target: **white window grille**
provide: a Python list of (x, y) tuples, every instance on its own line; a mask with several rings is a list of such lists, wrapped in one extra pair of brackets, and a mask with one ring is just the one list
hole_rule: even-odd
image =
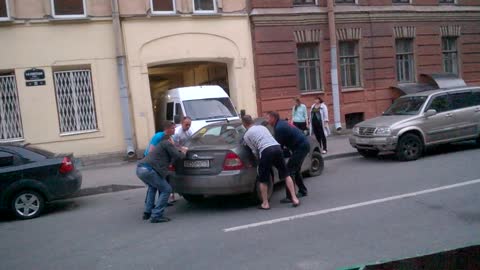
[(59, 114), (60, 130), (61, 134), (90, 132), (97, 130), (97, 123), (93, 90), (90, 70), (77, 70), (73, 71), (66, 71), (54, 72), (55, 88), (56, 92), (58, 113)]
[(442, 40), (442, 44), (443, 66), (443, 70), (444, 72), (458, 75), (459, 74), (458, 67), (458, 58), (457, 41), (457, 37), (443, 37)]
[(415, 67), (414, 58), (413, 43), (413, 39), (396, 39), (396, 54), (397, 76), (397, 80), (402, 83), (415, 82)]
[(216, 0), (193, 0), (194, 13), (216, 13), (217, 11), (217, 7)]
[(343, 89), (344, 88), (353, 88), (361, 86), (360, 77), (360, 65), (359, 56), (358, 41), (340, 41), (339, 44), (340, 74)]
[(9, 5), (8, 0), (0, 0), (0, 21), (6, 21), (10, 20)]
[(308, 43), (304, 44), (297, 44), (297, 57), (299, 80), (299, 86), (301, 92), (315, 91), (321, 91), (320, 60), (319, 53), (319, 48), (317, 43)]
[(175, 0), (150, 0), (150, 2), (151, 10), (152, 14), (174, 14), (176, 13), (176, 9)]
[(23, 139), (23, 132), (18, 96), (16, 82), (14, 75), (10, 75), (6, 76), (0, 76), (0, 141), (8, 141), (19, 140)]

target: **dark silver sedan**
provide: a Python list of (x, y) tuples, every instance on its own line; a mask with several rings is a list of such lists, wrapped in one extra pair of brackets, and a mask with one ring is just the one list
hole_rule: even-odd
[[(259, 201), (258, 181), (256, 181), (257, 169), (256, 161), (248, 147), (243, 145), (243, 136), (246, 131), (240, 121), (232, 121), (211, 124), (201, 129), (194, 134), (187, 145), (189, 150), (185, 159), (179, 160), (174, 164), (175, 174), (171, 179), (171, 183), (175, 191), (180, 194), (187, 200), (193, 202), (202, 200), (206, 196), (244, 194), (249, 192), (254, 200)], [(324, 162), (320, 152), (320, 147), (317, 141), (309, 136), (311, 149), (302, 166), (302, 172), (310, 176), (319, 176), (324, 169)], [(274, 184), (281, 181), (276, 170), (274, 168), (269, 188), (269, 198), (272, 193)], [(257, 120), (258, 124), (265, 124), (264, 120)]]

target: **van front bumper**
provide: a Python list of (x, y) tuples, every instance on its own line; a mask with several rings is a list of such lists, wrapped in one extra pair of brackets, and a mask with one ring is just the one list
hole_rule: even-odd
[(394, 136), (384, 137), (361, 137), (356, 135), (352, 135), (349, 139), (351, 146), (358, 149), (373, 150), (383, 151), (384, 152), (389, 151), (393, 151), (397, 148), (398, 137)]

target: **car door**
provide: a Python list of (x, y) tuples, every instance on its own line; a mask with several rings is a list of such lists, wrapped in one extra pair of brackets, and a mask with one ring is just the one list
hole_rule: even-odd
[(475, 108), (472, 103), (473, 95), (471, 90), (463, 90), (454, 92), (448, 94), (451, 101), (452, 111), (456, 121), (456, 130), (454, 136), (458, 139), (463, 139), (475, 137), (477, 133), (477, 124), (472, 121), (475, 112)]
[(471, 104), (473, 108), (473, 115), (471, 116), (471, 120), (476, 127), (476, 131), (475, 135), (478, 136), (480, 136), (480, 87), (479, 89), (475, 89), (472, 91), (472, 95)]
[(421, 123), (421, 127), (424, 132), (426, 136), (425, 140), (427, 144), (440, 143), (445, 142), (451, 140), (455, 138), (456, 127), (455, 116), (452, 112), (450, 100), (448, 94), (438, 94), (433, 96), (426, 108), (425, 111), (433, 109), (437, 111), (437, 114), (429, 117), (425, 117)]
[(22, 179), (22, 174), (23, 172), (19, 165), (23, 164), (22, 159), (18, 156), (10, 152), (0, 149), (0, 194), (3, 198), (3, 192), (14, 182), (18, 180)]

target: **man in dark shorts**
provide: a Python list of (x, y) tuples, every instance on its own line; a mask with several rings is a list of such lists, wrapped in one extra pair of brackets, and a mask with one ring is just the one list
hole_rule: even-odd
[(270, 209), (268, 198), (268, 187), (267, 183), (271, 181), (270, 174), (272, 166), (276, 167), (278, 171), (280, 179), (285, 179), (288, 194), (289, 191), (294, 208), (301, 204), (295, 194), (295, 190), (293, 181), (289, 174), (284, 161), (282, 149), (276, 140), (275, 140), (266, 127), (259, 125), (253, 125), (253, 118), (249, 115), (242, 116), (242, 123), (247, 130), (243, 138), (246, 145), (250, 148), (257, 159), (259, 158), (258, 173), (258, 180), (260, 183), (260, 190), (262, 198), (262, 203), (259, 207), (259, 209), (266, 210)]
[[(279, 119), (279, 113), (271, 111), (267, 113), (267, 122), (274, 128), (275, 138), (282, 147), (287, 147), (292, 153), (292, 154), (287, 163), (287, 167), (290, 173), (290, 176), (293, 177), (298, 188), (298, 197), (303, 197), (308, 195), (308, 191), (304, 183), (301, 168), (304, 160), (310, 151), (310, 145), (307, 137), (301, 130), (296, 127), (291, 125), (286, 121)], [(280, 201), (283, 203), (287, 203), (291, 202), (291, 196), (287, 191), (285, 198)]]

